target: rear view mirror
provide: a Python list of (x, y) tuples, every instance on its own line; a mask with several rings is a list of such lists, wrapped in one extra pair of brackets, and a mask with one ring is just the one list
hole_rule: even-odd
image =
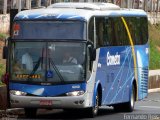
[(96, 49), (94, 47), (92, 51), (92, 56), (91, 60), (94, 61), (96, 58)]
[(93, 61), (96, 59), (96, 50), (97, 49), (93, 48), (91, 49), (90, 50), (90, 60)]
[(92, 43), (90, 42), (88, 42), (88, 47), (90, 55), (90, 60), (93, 61), (96, 59), (96, 49), (94, 48)]
[(2, 54), (3, 59), (7, 59), (8, 55), (8, 49), (7, 42), (8, 42), (10, 38), (9, 36), (6, 40), (5, 38), (5, 46), (3, 48), (3, 56)]

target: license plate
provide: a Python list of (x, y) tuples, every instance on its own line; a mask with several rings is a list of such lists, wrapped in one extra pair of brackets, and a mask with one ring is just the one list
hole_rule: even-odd
[(40, 105), (44, 105), (48, 106), (52, 105), (52, 100), (40, 100)]

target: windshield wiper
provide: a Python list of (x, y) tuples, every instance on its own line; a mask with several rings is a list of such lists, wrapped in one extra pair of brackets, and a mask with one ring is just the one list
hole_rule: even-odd
[(29, 77), (32, 76), (37, 70), (39, 66), (42, 59), (42, 57), (40, 57), (37, 63), (30, 74), (29, 75), (27, 79), (27, 81), (32, 79)]
[(52, 59), (50, 57), (49, 59), (51, 63), (51, 64), (56, 72), (58, 76), (62, 82), (65, 82), (63, 77), (59, 71), (59, 70), (56, 66)]
[[(33, 79), (29, 76), (35, 75), (34, 74), (37, 70), (39, 66), (41, 61), (42, 61), (42, 57), (40, 57), (37, 63), (30, 74), (29, 75), (27, 79), (27, 81), (31, 80)], [(63, 77), (59, 71), (55, 64), (51, 58), (49, 58), (49, 59), (51, 63), (51, 64), (56, 72), (61, 81), (64, 82), (64, 78)]]

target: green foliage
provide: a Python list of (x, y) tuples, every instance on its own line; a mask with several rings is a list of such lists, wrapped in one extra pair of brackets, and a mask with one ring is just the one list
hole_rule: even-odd
[(157, 48), (157, 45), (152, 41), (150, 41), (150, 64), (149, 69), (153, 69), (151, 70), (156, 69), (160, 69), (160, 52)]
[(0, 33), (0, 39), (4, 39), (9, 35), (6, 34)]
[(4, 72), (5, 68), (5, 65), (1, 64), (0, 65), (0, 86), (4, 84), (1, 82), (1, 77)]
[(5, 68), (5, 65), (1, 64), (0, 65), (0, 78), (4, 72)]
[(0, 78), (1, 80), (1, 76), (5, 73), (5, 64), (0, 63)]
[(160, 34), (159, 36), (160, 32), (160, 24), (157, 24), (153, 25), (149, 24), (148, 27), (149, 25), (149, 33), (150, 47), (150, 64), (149, 68), (152, 69), (160, 69)]
[(0, 86), (4, 85), (3, 84), (0, 80)]
[[(4, 85), (1, 81), (1, 77), (3, 73), (4, 75), (5, 69), (5, 65), (1, 57), (2, 57), (2, 49), (1, 49), (3, 46), (0, 46), (1, 47), (0, 49), (0, 86)], [(4, 39), (8, 37), (8, 34), (0, 33), (0, 42), (4, 40)], [(1, 44), (0, 43), (0, 45), (1, 45)]]

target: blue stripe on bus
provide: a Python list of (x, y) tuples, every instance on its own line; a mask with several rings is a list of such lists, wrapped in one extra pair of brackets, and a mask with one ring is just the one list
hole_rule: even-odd
[(85, 91), (86, 89), (86, 83), (77, 84), (73, 84), (59, 85), (51, 85), (47, 86), (41, 85), (32, 85), (26, 84), (14, 83), (10, 82), (9, 87), (10, 90), (16, 90), (28, 93), (29, 94), (31, 94), (37, 96), (46, 96), (50, 97), (48, 96), (52, 97), (55, 96), (56, 98), (56, 96), (64, 94), (68, 92), (83, 90)]
[(44, 20), (49, 19), (47, 20), (51, 19), (52, 21), (52, 19), (61, 20), (76, 20), (85, 21), (85, 18), (81, 16), (72, 14), (66, 14), (68, 13), (64, 14), (48, 14), (50, 13), (46, 14), (47, 13), (43, 14), (39, 14), (37, 13), (35, 14), (31, 14), (27, 15), (21, 14), (16, 16), (14, 20), (34, 20), (38, 19), (39, 20), (44, 19), (42, 20), (46, 19)]
[(129, 12), (111, 12), (108, 17), (115, 17), (113, 16), (118, 17), (136, 17), (134, 16), (139, 17), (147, 17), (147, 14), (145, 13), (133, 12), (127, 13)]

